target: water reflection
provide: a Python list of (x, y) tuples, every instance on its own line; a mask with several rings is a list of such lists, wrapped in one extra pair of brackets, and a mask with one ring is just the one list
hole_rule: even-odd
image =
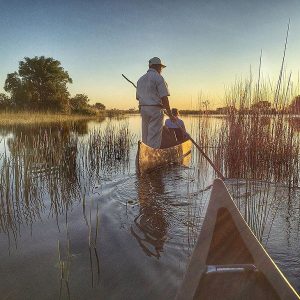
[[(193, 154), (192, 168), (187, 169), (178, 167), (153, 173), (136, 181), (134, 168), (128, 168), (134, 164), (135, 143), (129, 142), (127, 131), (136, 132), (138, 119), (131, 118), (128, 126), (102, 124), (100, 130), (94, 130), (94, 123), (88, 123), (87, 134), (83, 123), (78, 130), (66, 129), (59, 125), (28, 129), (18, 128), (19, 132), (8, 129), (4, 139), (7, 152), (0, 154), (0, 222), (1, 294), (5, 298), (15, 293), (13, 299), (43, 299), (43, 295), (49, 295), (49, 299), (67, 298), (92, 299), (122, 299), (129, 289), (135, 295), (134, 299), (171, 299), (184, 272), (185, 265), (202, 223), (209, 191), (208, 187), (214, 177), (210, 167), (196, 150)], [(256, 235), (266, 247), (268, 252), (299, 291), (299, 279), (299, 232), (300, 227), (299, 216), (299, 190), (289, 190), (285, 184), (262, 183), (257, 180), (230, 179), (225, 182), (230, 189), (241, 212)], [(208, 147), (204, 150), (212, 149), (211, 156), (215, 161), (220, 153), (220, 166), (227, 159), (222, 141), (213, 138), (215, 123), (214, 119), (202, 128), (203, 146), (217, 146), (220, 152)], [(18, 248), (7, 253), (7, 243), (18, 244)], [(125, 199), (138, 199), (139, 206), (133, 200), (131, 204)], [(194, 127), (195, 137), (198, 129)], [(192, 124), (185, 120), (187, 125)]]
[[(282, 218), (285, 226), (281, 229), (286, 235), (286, 241), (289, 248), (294, 236), (299, 236), (299, 220), (297, 220), (297, 211), (299, 208), (299, 203), (294, 199), (297, 199), (297, 195), (296, 191), (282, 185), (277, 185), (270, 182), (245, 180), (228, 181), (234, 200), (239, 210), (259, 241), (266, 245), (269, 241), (271, 232), (273, 231), (273, 227), (277, 220)], [(284, 215), (281, 214), (285, 211)]]
[(163, 175), (160, 169), (159, 170), (138, 178), (137, 188), (138, 192), (138, 199), (140, 206), (140, 210), (138, 216), (134, 218), (134, 223), (131, 227), (131, 232), (138, 242), (141, 248), (147, 256), (152, 256), (159, 259), (167, 236), (168, 223), (167, 222), (162, 205), (164, 190)]
[[(7, 150), (9, 150), (9, 154), (5, 155), (1, 162), (0, 169), (0, 181), (1, 185), (0, 192), (2, 211), (0, 217), (1, 221), (0, 225), (3, 232), (13, 234), (15, 241), (21, 224), (31, 225), (38, 220), (40, 220), (43, 213), (48, 206), (49, 210), (49, 214), (56, 217), (64, 211), (67, 206), (70, 206), (74, 199), (78, 197), (79, 192), (77, 172), (77, 139), (72, 136), (70, 127), (61, 127), (56, 124), (49, 127), (14, 126), (12, 131), (13, 135), (6, 140)], [(50, 203), (50, 208), (48, 205), (48, 199)]]
[[(0, 127), (0, 132), (9, 134), (5, 139), (5, 148), (0, 159), (0, 231), (6, 233), (10, 244), (12, 238), (17, 246), (18, 236), (22, 225), (29, 226), (42, 219), (45, 214), (56, 218), (58, 228), (60, 231), (58, 217), (69, 209), (77, 202), (84, 202), (86, 197), (108, 172), (110, 176), (116, 172), (125, 172), (129, 166), (131, 136), (128, 130), (128, 123), (114, 127), (109, 124), (104, 128), (88, 131), (87, 122), (78, 122), (67, 125), (63, 124), (42, 125), (40, 126), (22, 125), (6, 127)], [(85, 139), (81, 139), (79, 135), (85, 135)]]
[(69, 281), (70, 273), (71, 261), (70, 240), (69, 234), (67, 228), (67, 243), (65, 251), (62, 251), (62, 249), (60, 241), (58, 241), (58, 256), (59, 262), (60, 278), (59, 299), (61, 299), (63, 294), (63, 288), (65, 285), (66, 293), (69, 300), (70, 298), (70, 290)]
[[(73, 132), (79, 135), (84, 135), (88, 133), (88, 120), (81, 120), (83, 121), (69, 122), (63, 122), (65, 123), (57, 122), (53, 122), (49, 124), (14, 124), (6, 125), (0, 124), (0, 136), (4, 137), (10, 134), (15, 134), (13, 135), (19, 136), (22, 134), (28, 135), (32, 134), (34, 136), (40, 131), (48, 130), (55, 131), (59, 130), (65, 133), (65, 134), (69, 134)], [(100, 123), (104, 121), (104, 119), (100, 119), (99, 122)]]

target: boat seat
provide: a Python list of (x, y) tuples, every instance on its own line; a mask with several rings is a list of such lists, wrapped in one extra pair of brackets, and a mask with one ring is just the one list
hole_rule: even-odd
[(206, 274), (217, 273), (224, 273), (231, 272), (229, 273), (238, 272), (258, 272), (258, 270), (255, 265), (251, 264), (229, 264), (227, 265), (207, 265), (206, 272)]

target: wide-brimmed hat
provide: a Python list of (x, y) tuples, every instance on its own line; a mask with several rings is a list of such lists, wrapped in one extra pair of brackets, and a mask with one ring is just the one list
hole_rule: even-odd
[(163, 64), (160, 58), (156, 57), (154, 57), (150, 59), (149, 62), (149, 66), (154, 65), (160, 65), (164, 68), (167, 66)]

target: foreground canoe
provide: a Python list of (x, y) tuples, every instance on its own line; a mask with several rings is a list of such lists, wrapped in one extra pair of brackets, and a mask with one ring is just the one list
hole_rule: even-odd
[(242, 217), (229, 194), (225, 185), (221, 179), (215, 179), (204, 222), (182, 284), (177, 293), (176, 300), (203, 299), (253, 299), (257, 300), (264, 299), (300, 299), (300, 298), (284, 276), (256, 238)]
[(138, 144), (137, 161), (136, 161), (138, 172), (143, 173), (148, 172), (163, 166), (173, 164), (179, 164), (184, 163), (185, 158), (187, 158), (191, 152), (192, 143), (189, 139), (181, 144), (172, 147), (161, 149), (155, 149), (148, 146), (139, 140)]

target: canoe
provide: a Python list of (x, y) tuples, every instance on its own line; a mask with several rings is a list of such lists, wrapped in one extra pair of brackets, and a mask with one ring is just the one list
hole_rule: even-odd
[(181, 144), (166, 148), (162, 149), (155, 149), (148, 146), (139, 140), (138, 145), (138, 149), (136, 161), (137, 169), (139, 173), (143, 173), (148, 172), (163, 166), (173, 164), (180, 164), (185, 163), (185, 161), (188, 157), (191, 152), (192, 143), (189, 139)]
[(300, 299), (299, 296), (287, 280), (256, 238), (246, 223), (235, 205), (222, 180), (216, 179), (214, 183), (203, 225), (182, 283), (177, 293), (176, 300), (201, 299), (253, 299), (257, 300), (264, 299)]

